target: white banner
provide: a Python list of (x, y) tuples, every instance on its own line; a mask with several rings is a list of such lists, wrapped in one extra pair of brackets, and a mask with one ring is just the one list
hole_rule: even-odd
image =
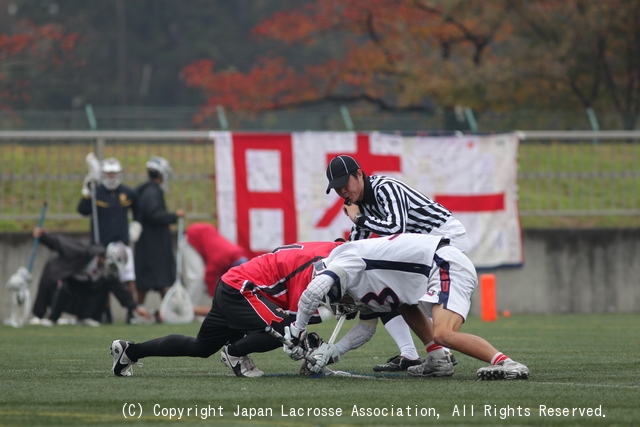
[(342, 200), (333, 192), (326, 196), (326, 167), (331, 158), (340, 154), (353, 155), (368, 175), (382, 174), (396, 177), (444, 205), (466, 226), (470, 245), (469, 256), (478, 269), (523, 263), (522, 245), (517, 202), (517, 161), (518, 139), (514, 134), (483, 136), (424, 137), (374, 133), (332, 132), (309, 132), (286, 134), (258, 134), (211, 132), (215, 141), (218, 227), (223, 236), (257, 254), (269, 251), (278, 246), (299, 241), (331, 240), (348, 235), (352, 223), (342, 212)]

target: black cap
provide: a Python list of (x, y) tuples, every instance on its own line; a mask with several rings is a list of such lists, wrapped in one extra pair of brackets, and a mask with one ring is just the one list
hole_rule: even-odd
[(332, 159), (328, 166), (327, 165), (326, 175), (329, 182), (326, 192), (328, 195), (332, 188), (341, 188), (345, 186), (348, 181), (350, 173), (359, 170), (360, 166), (355, 159), (347, 155), (341, 155)]

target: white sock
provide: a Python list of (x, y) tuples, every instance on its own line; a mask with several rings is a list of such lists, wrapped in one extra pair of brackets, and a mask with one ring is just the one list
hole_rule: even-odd
[(397, 316), (385, 324), (385, 327), (397, 345), (400, 351), (402, 357), (412, 360), (418, 359), (419, 357), (418, 353), (414, 344), (410, 329), (408, 325), (404, 320), (402, 316)]

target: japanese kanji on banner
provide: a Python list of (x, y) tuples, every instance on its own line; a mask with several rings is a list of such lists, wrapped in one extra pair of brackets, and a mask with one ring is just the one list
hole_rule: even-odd
[(248, 133), (210, 132), (215, 145), (218, 228), (222, 235), (257, 255), (294, 242), (328, 240), (347, 236), (352, 224), (342, 211), (343, 201), (333, 192), (326, 194), (326, 166), (333, 157), (340, 154), (352, 154), (367, 175), (388, 175), (399, 179), (445, 206), (463, 223), (467, 230), (470, 248), (467, 254), (478, 268), (522, 264), (523, 256), (517, 201), (517, 161), (518, 139), (515, 134), (502, 134), (487, 136), (449, 136), (445, 137), (409, 136), (379, 133), (329, 132), (273, 133)]

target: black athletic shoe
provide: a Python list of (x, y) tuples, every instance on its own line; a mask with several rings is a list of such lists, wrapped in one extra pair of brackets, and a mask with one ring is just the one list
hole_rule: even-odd
[(113, 363), (112, 372), (117, 376), (133, 376), (132, 367), (133, 364), (140, 364), (130, 360), (126, 354), (127, 349), (132, 342), (121, 340), (116, 340), (112, 342), (110, 348), (110, 352), (113, 357)]
[(405, 371), (411, 366), (421, 365), (421, 360), (417, 359), (413, 360), (398, 355), (389, 359), (386, 363), (373, 366), (373, 370), (377, 372), (392, 372)]

